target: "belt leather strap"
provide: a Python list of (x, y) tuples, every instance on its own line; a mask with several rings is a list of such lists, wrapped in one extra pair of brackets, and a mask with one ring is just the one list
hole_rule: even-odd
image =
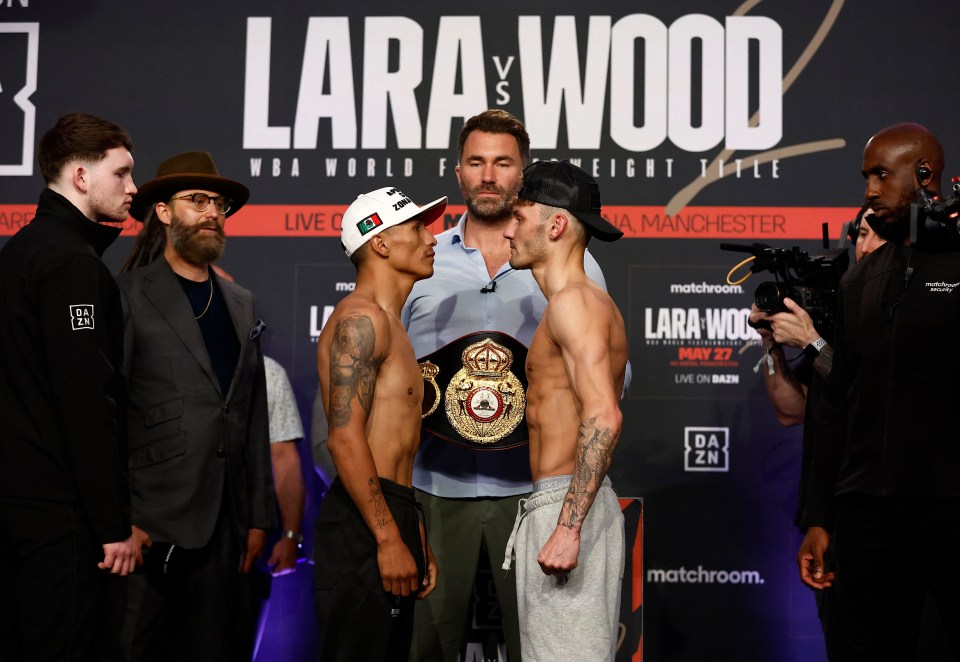
[(527, 347), (509, 335), (494, 331), (479, 331), (462, 337), (418, 360), (424, 378), (423, 429), (450, 442), (476, 450), (487, 451), (508, 449), (528, 443), (528, 433), (524, 415), (527, 383), (525, 373)]

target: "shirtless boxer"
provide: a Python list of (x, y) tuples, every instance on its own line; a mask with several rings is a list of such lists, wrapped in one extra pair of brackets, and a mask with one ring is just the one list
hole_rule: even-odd
[(624, 565), (624, 523), (618, 500), (606, 475), (620, 435), (622, 416), (618, 405), (629, 351), (623, 318), (609, 295), (583, 273), (583, 255), (589, 237), (612, 242), (623, 234), (600, 216), (599, 190), (595, 181), (569, 162), (537, 162), (526, 169), (514, 208), (514, 218), (503, 234), (510, 240), (512, 268), (530, 268), (548, 303), (527, 355), (527, 416), (534, 491), (520, 511), (504, 565), (509, 567), (515, 542), (517, 565), (516, 575), (522, 650), (524, 662), (571, 660), (614, 660), (619, 618), (620, 588)]
[(343, 215), (341, 242), (357, 269), (356, 288), (338, 304), (319, 336), (317, 358), (321, 390), (329, 428), (328, 446), (338, 474), (322, 504), (316, 534), (315, 598), (322, 635), (321, 660), (406, 660), (409, 654), (415, 599), (426, 597), (437, 585), (437, 567), (419, 519), (412, 484), (413, 459), (418, 446), (424, 382), (399, 313), (415, 281), (432, 276), (435, 239), (426, 226), (441, 215), (446, 205), (445, 196), (420, 208), (399, 189), (387, 187), (359, 196)]

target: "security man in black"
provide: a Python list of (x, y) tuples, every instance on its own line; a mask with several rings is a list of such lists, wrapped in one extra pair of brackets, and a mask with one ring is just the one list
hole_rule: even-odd
[(865, 146), (863, 162), (867, 201), (875, 212), (871, 226), (889, 241), (847, 273), (841, 281), (833, 364), (820, 423), (825, 442), (842, 450), (839, 463), (833, 467), (813, 463), (810, 490), (830, 490), (816, 496), (825, 505), (835, 498), (834, 548), (841, 568), (854, 660), (885, 661), (916, 660), (924, 601), (930, 594), (958, 660), (960, 653), (960, 567), (955, 560), (960, 541), (960, 356), (955, 347), (960, 328), (960, 252), (942, 252), (941, 242), (911, 243), (908, 239), (910, 204), (921, 186), (937, 192), (944, 159), (938, 140), (925, 128), (915, 124), (899, 124), (880, 131)]

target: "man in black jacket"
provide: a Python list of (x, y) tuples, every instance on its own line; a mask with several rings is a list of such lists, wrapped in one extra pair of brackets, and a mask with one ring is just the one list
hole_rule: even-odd
[[(943, 240), (909, 244), (910, 208), (919, 188), (938, 193), (943, 164), (942, 148), (934, 135), (920, 125), (899, 123), (874, 134), (864, 149), (862, 171), (866, 181), (865, 199), (875, 213), (870, 225), (888, 241), (843, 276), (840, 289), (833, 368), (827, 381), (829, 392), (822, 408), (819, 447), (841, 450), (813, 460), (805, 525), (832, 531), (850, 620), (854, 660), (916, 660), (921, 611), (928, 592), (932, 595), (956, 654), (960, 658), (960, 571), (954, 559), (960, 543), (960, 409), (960, 358), (952, 346), (960, 325), (960, 253), (940, 251)], [(815, 547), (801, 565), (801, 578), (816, 589), (829, 583), (830, 573), (823, 567), (822, 548)]]
[(121, 417), (123, 390), (119, 369), (122, 356), (122, 313), (117, 285), (100, 257), (120, 231), (99, 223), (125, 221), (135, 189), (132, 177), (131, 139), (121, 127), (94, 116), (73, 113), (62, 118), (40, 141), (37, 158), (48, 188), (41, 193), (35, 219), (9, 240), (0, 252), (0, 468), (0, 660), (102, 660), (97, 640), (106, 572), (126, 576), (139, 560), (143, 535), (130, 527), (128, 488), (124, 468), (126, 456)]

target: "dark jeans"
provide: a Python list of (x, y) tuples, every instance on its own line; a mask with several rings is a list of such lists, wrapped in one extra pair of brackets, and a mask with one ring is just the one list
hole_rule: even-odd
[(931, 594), (944, 625), (955, 655), (960, 660), (960, 567), (955, 559), (960, 545), (960, 501), (910, 498), (846, 496), (838, 500), (838, 516), (834, 542), (839, 563), (843, 573), (842, 584), (851, 626), (851, 642), (855, 660), (905, 662), (916, 660), (922, 610), (927, 593)]
[(244, 577), (238, 571), (243, 550), (227, 511), (222, 509), (210, 541), (201, 549), (187, 550), (157, 541), (145, 554), (144, 567), (126, 579), (112, 580), (111, 589), (125, 605), (125, 621), (121, 640), (128, 660), (145, 662), (179, 660), (238, 662), (249, 658), (252, 647), (252, 624), (248, 615), (249, 605), (243, 587)]
[(96, 542), (80, 508), (72, 504), (0, 497), (0, 661), (15, 662), (22, 660), (99, 661), (107, 657), (102, 648), (102, 607), (106, 577), (96, 564), (103, 560), (102, 545)]
[[(395, 596), (384, 591), (377, 560), (377, 546), (374, 538), (338, 477), (323, 500), (317, 525), (315, 541), (315, 600), (321, 632), (321, 661), (353, 662), (371, 660), (391, 660), (406, 661), (410, 653), (416, 592), (406, 597)], [(381, 490), (404, 541), (416, 561), (421, 585), (425, 570), (424, 550), (421, 543), (418, 514), (412, 488), (406, 488), (381, 478)]]

